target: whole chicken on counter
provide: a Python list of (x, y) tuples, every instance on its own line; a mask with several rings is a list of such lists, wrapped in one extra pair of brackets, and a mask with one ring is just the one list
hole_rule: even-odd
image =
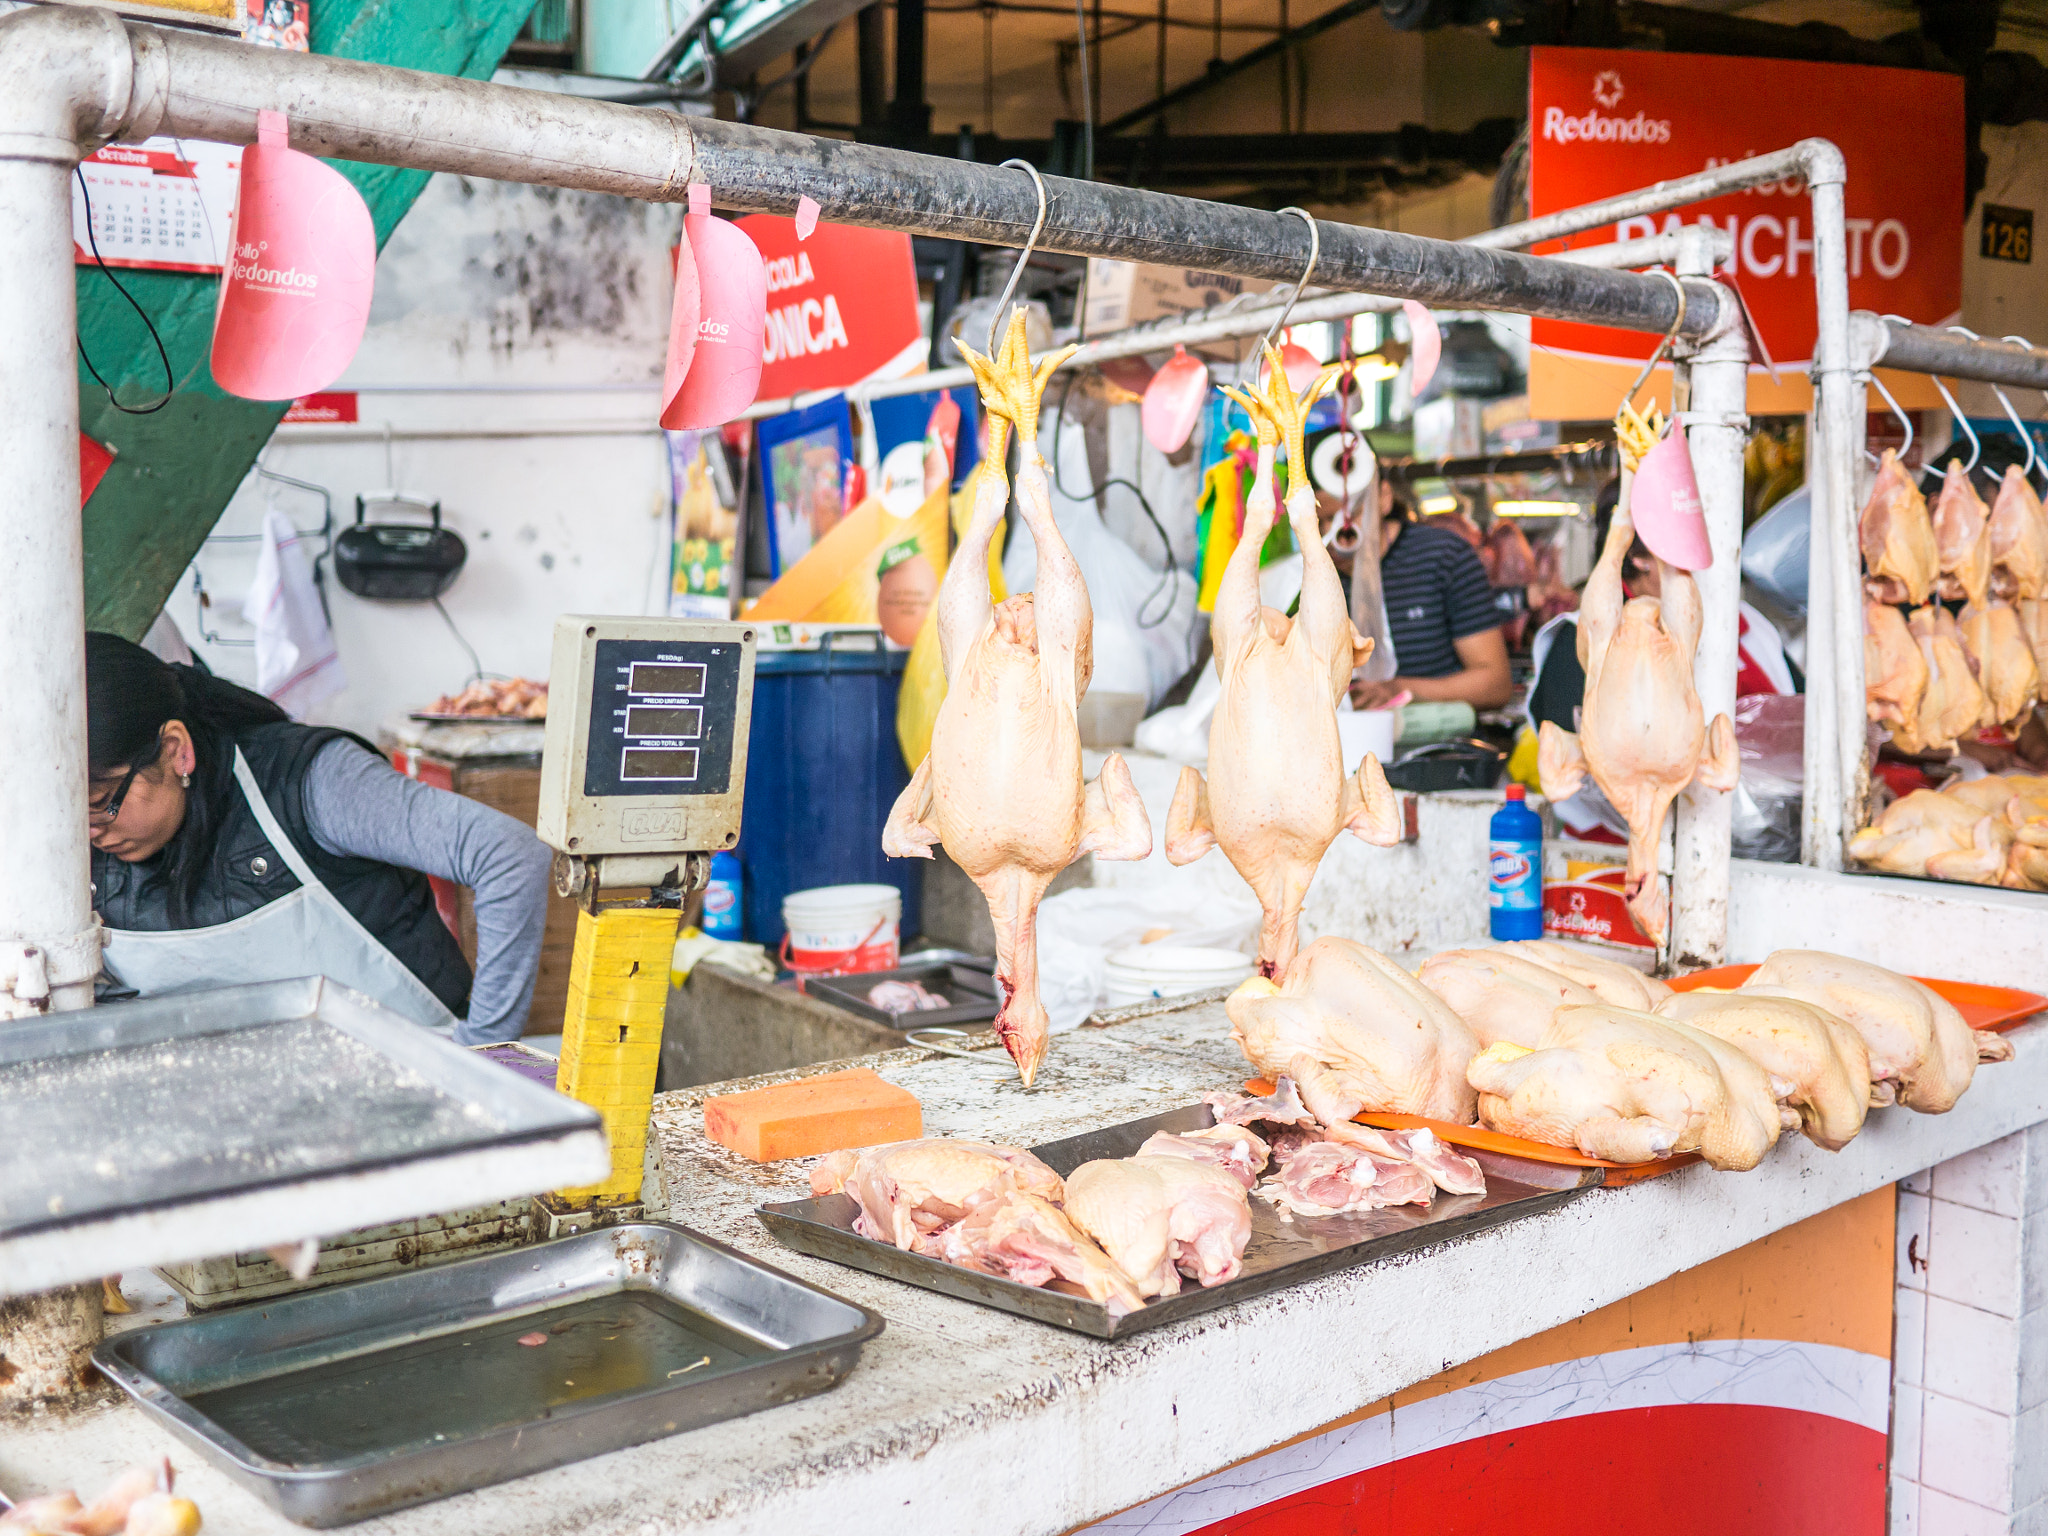
[[(1294, 960), (1302, 904), (1325, 850), (1345, 830), (1377, 846), (1392, 846), (1401, 836), (1399, 807), (1376, 759), (1368, 753), (1356, 774), (1346, 777), (1334, 706), (1372, 648), (1354, 629), (1338, 572), (1322, 540), (1303, 442), (1303, 417), (1333, 376), (1327, 374), (1297, 397), (1276, 350), (1267, 347), (1267, 382), (1257, 395), (1227, 391), (1250, 416), (1258, 436), (1258, 466), (1240, 538), (1217, 591), (1212, 629), (1221, 690), (1211, 722), (1207, 779), (1192, 765), (1183, 769), (1168, 816), (1165, 853), (1174, 865), (1187, 864), (1219, 845), (1262, 905), (1259, 974), (1276, 977)], [(1305, 563), (1296, 618), (1260, 604), (1259, 557), (1275, 519), (1274, 469), (1277, 447), (1284, 437), (1290, 471), (1286, 510)]]
[(1551, 940), (1519, 940), (1499, 945), (1500, 952), (1528, 960), (1562, 975), (1593, 992), (1602, 1003), (1648, 1011), (1672, 993), (1669, 985), (1631, 966), (1590, 953), (1567, 943)]
[(1783, 950), (1771, 954), (1735, 995), (1791, 998), (1820, 1008), (1853, 1028), (1865, 1040), (1875, 1103), (1897, 1102), (1923, 1113), (1948, 1111), (1968, 1088), (1978, 1063), (2012, 1060), (2013, 1046), (1999, 1034), (1973, 1030), (1952, 1004), (1921, 983), (1871, 964), (1817, 951)]
[(1481, 1123), (1499, 1132), (1557, 1145), (1575, 1146), (1586, 1155), (1617, 1163), (1641, 1163), (1695, 1150), (1715, 1168), (1740, 1171), (1755, 1167), (1787, 1126), (1798, 1127), (1799, 1115), (1778, 1105), (1781, 1085), (1738, 1047), (1683, 1023), (1627, 1009), (1603, 1005), (1559, 1010), (1534, 1051), (1502, 1041), (1473, 1058), (1469, 1071)]
[[(996, 359), (965, 349), (988, 415), (988, 439), (977, 481), (973, 519), (939, 589), (937, 626), (947, 683), (928, 753), (891, 811), (881, 843), (888, 856), (928, 858), (939, 843), (987, 898), (996, 938), (997, 974), (1005, 994), (994, 1027), (1029, 1087), (1047, 1051), (1050, 1021), (1039, 996), (1035, 914), (1051, 881), (1084, 852), (1108, 859), (1144, 860), (1152, 848), (1151, 824), (1121, 756), (1111, 753), (1094, 783), (1083, 783), (1076, 708), (1092, 673), (1092, 612), (1084, 579), (1054, 520), (1036, 431), (1044, 383), (1065, 351), (1031, 366), (1020, 307)], [(1036, 590), (992, 605), (987, 573), (988, 546), (1008, 507), (1005, 467), (1008, 427), (1015, 426), (1020, 447), (1017, 503), (1038, 548)]]
[(1608, 1000), (1566, 975), (1505, 947), (1454, 949), (1433, 954), (1420, 968), (1418, 979), (1445, 1002), (1471, 1028), (1482, 1048), (1503, 1041), (1533, 1049), (1560, 1008), (1595, 1005)]
[(1953, 781), (1940, 790), (1915, 790), (1888, 804), (1873, 823), (1850, 839), (1848, 854), (1858, 863), (1885, 873), (2030, 890), (2048, 890), (2048, 789), (2048, 776), (2008, 774)]
[(1257, 976), (1246, 981), (1225, 1001), (1235, 1043), (1266, 1078), (1292, 1077), (1307, 1108), (1322, 1125), (1343, 1124), (1364, 1110), (1412, 1114), (1469, 1125), (1475, 1104), (1465, 1069), (1480, 1045), (1471, 1027), (1437, 996), (1384, 955), (1346, 939), (1324, 935), (1299, 952), (1277, 984)]
[(1828, 1150), (1838, 1151), (1859, 1132), (1873, 1100), (1867, 1047), (1854, 1029), (1821, 1008), (1787, 997), (1769, 997), (1740, 993), (1687, 992), (1671, 994), (1654, 1011), (1736, 1046), (1777, 1079), (1792, 1086), (1781, 1098), (1799, 1111), (1802, 1129), (1809, 1139)]
[[(1624, 565), (1635, 534), (1628, 510), (1631, 475), (1627, 473), (1603, 552), (1584, 590), (1577, 633), (1578, 654), (1586, 674), (1579, 730), (1575, 736), (1546, 719), (1539, 733), (1539, 772), (1543, 794), (1554, 803), (1576, 794), (1589, 774), (1630, 828), (1625, 883), (1627, 907), (1645, 934), (1661, 947), (1668, 933), (1669, 903), (1655, 864), (1665, 818), (1676, 797), (1696, 780), (1717, 791), (1733, 790), (1740, 767), (1733, 725), (1725, 714), (1707, 724), (1693, 680), (1695, 656), (1704, 618), (1699, 589), (1691, 574), (1657, 559), (1661, 596), (1627, 599), (1623, 585)], [(1625, 433), (1624, 465), (1634, 467)]]

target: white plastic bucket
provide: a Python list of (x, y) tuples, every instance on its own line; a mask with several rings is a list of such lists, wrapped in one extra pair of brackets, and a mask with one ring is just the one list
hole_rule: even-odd
[(782, 947), (783, 962), (800, 975), (830, 975), (893, 969), (898, 965), (901, 894), (896, 887), (876, 883), (815, 888), (790, 893), (781, 904), (786, 933)]
[(1107, 1007), (1237, 985), (1252, 974), (1253, 959), (1235, 950), (1156, 943), (1136, 946), (1113, 953), (1106, 959)]

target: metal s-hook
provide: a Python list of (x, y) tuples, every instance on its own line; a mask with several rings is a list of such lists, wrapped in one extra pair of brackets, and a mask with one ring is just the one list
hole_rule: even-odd
[[(2036, 448), (2033, 439), (2012, 403), (1999, 385), (1989, 383), (1990, 388), (1999, 401), (2005, 413), (2014, 426), (2021, 442), (2025, 447), (2027, 456), (2022, 472), (2023, 476), (2031, 476), (2037, 457)], [(1960, 325), (1951, 325), (1948, 329), (1978, 342), (1983, 339), (1979, 334)], [(2019, 340), (2031, 350), (2031, 344), (2022, 338), (2004, 337), (2006, 341)], [(1987, 465), (1986, 474), (1991, 474)]]
[(1310, 254), (1305, 268), (1282, 310), (1270, 326), (1251, 360), (1252, 372), (1256, 378), (1258, 365), (1277, 334), (1284, 330), (1287, 320), (1310, 280), (1319, 261), (1320, 249), (1319, 229), (1313, 216), (1303, 208), (1291, 205), (1277, 211), (1298, 215), (1307, 225), (1310, 237)]
[(1962, 467), (1966, 476), (1975, 469), (1981, 456), (1981, 442), (1949, 390), (1938, 375), (1929, 374), (1929, 377), (1949, 408), (1954, 423), (1971, 444), (1972, 452), (1968, 462)]
[[(2000, 339), (2004, 341), (2016, 343), (2026, 348), (2030, 351), (2034, 350), (2034, 345), (2029, 338), (2017, 335), (2006, 335)], [(2030, 432), (2027, 436), (2030, 455), (2035, 451)], [(2048, 389), (2043, 390), (2044, 401), (2048, 401)], [(2034, 461), (2031, 456), (2029, 462), (2030, 467)]]
[(1655, 273), (1672, 283), (1676, 296), (1676, 313), (1671, 327), (1661, 340), (1625, 394), (1622, 405), (1629, 406), (1675, 339), (1685, 320), (1687, 309), (1687, 295), (1682, 282), (1667, 270), (1656, 268)]
[(1042, 234), (1049, 213), (1049, 197), (1042, 178), (1036, 167), (1026, 160), (1015, 158), (1001, 162), (1001, 168), (1019, 168), (1025, 170), (1033, 180), (1038, 200), (1038, 210), (1030, 235), (1003, 290), (991, 320), (987, 343), (988, 356), (994, 357), (997, 351), (997, 337), (1024, 270)]
[[(1913, 424), (1909, 415), (1903, 411), (1889, 391), (1873, 372), (1866, 371), (1859, 376), (1878, 391), (1891, 411), (1901, 424), (1905, 433), (1905, 439), (1896, 456), (1903, 462), (1910, 450), (1915, 436)], [(1866, 446), (1865, 455), (1874, 462), (1880, 462), (1877, 455), (1870, 454)]]

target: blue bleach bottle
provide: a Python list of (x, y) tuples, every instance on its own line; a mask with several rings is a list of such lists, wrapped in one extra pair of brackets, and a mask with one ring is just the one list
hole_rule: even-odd
[(701, 923), (701, 931), (711, 938), (736, 941), (741, 938), (742, 907), (741, 898), (741, 863), (734, 852), (720, 851), (713, 854)]
[(1525, 787), (1512, 783), (1506, 789), (1506, 802), (1491, 819), (1489, 831), (1488, 901), (1491, 937), (1496, 940), (1540, 939), (1542, 935), (1542, 821), (1525, 803)]

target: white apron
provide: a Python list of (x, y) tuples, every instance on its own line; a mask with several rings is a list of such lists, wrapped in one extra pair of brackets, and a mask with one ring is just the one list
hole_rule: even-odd
[(162, 931), (105, 929), (105, 968), (111, 976), (145, 996), (320, 975), (362, 993), (418, 1025), (451, 1029), (456, 1019), (428, 987), (370, 933), (323, 884), (272, 813), (247, 762), (237, 748), (233, 769), (242, 794), (269, 842), (302, 884), (298, 889), (229, 922), (206, 927)]

